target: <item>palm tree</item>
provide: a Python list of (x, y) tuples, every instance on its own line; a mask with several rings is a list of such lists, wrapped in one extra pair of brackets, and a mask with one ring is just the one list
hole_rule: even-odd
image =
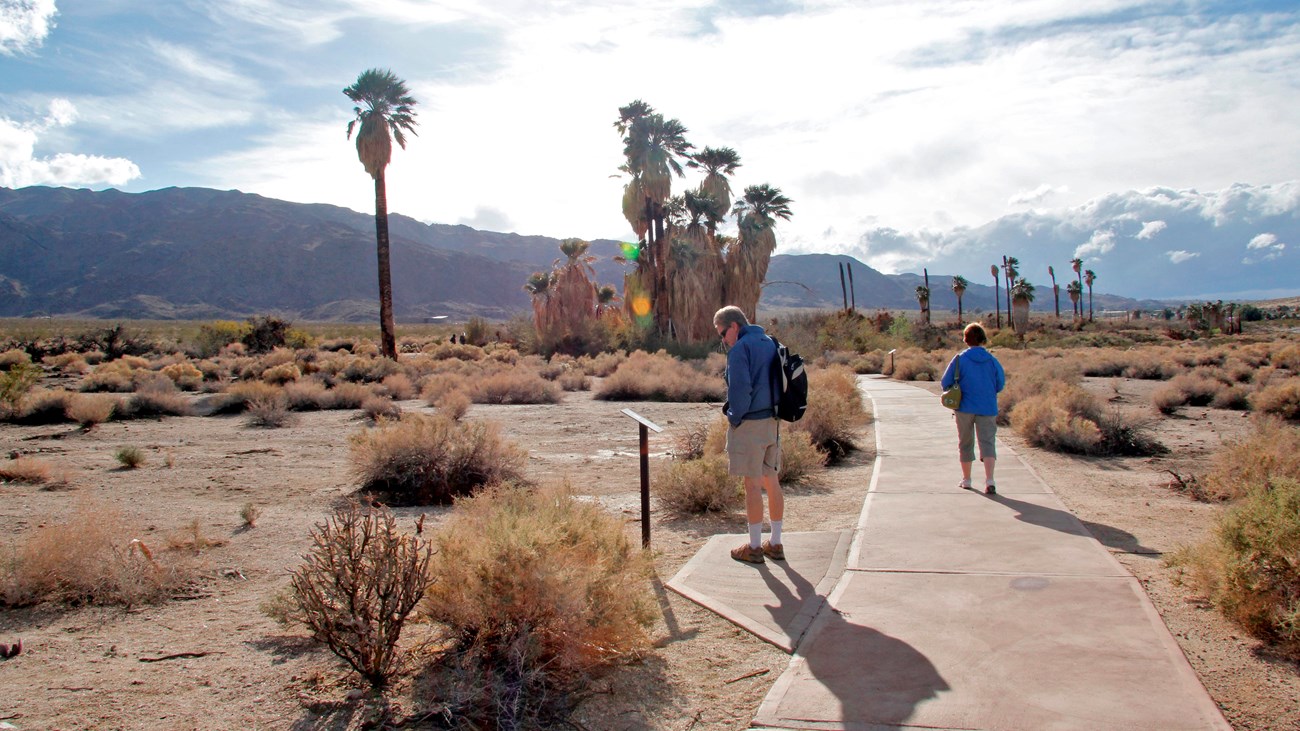
[(562, 328), (560, 335), (580, 333), (586, 322), (594, 319), (597, 296), (597, 289), (593, 281), (595, 273), (591, 265), (595, 260), (595, 256), (588, 256), (589, 242), (575, 237), (560, 241), (559, 248), (565, 259), (557, 259), (553, 264), (550, 289), (553, 293), (548, 304), (551, 309), (550, 324)]
[(930, 322), (929, 309), (930, 289), (923, 285), (918, 285), (915, 291), (923, 322), (928, 325)]
[(1083, 288), (1081, 283), (1077, 281), (1071, 281), (1067, 286), (1067, 293), (1071, 301), (1074, 308), (1074, 319), (1076, 322), (1081, 319), (1081, 307), (1080, 303)]
[(1009, 298), (1012, 302), (1013, 312), (1013, 326), (1016, 332), (1022, 336), (1027, 332), (1029, 317), (1030, 305), (1035, 299), (1035, 287), (1024, 278), (1017, 279), (1009, 292)]
[(603, 318), (610, 317), (617, 312), (615, 305), (619, 302), (620, 298), (615, 287), (608, 285), (602, 285), (597, 292), (597, 318)]
[(1007, 312), (1008, 318), (1008, 323), (1011, 323), (1012, 317), (1010, 291), (1018, 275), (1018, 268), (1019, 263), (1017, 258), (1004, 256), (1003, 259), (1003, 270), (1005, 277), (1005, 286), (1008, 298), (1007, 303), (1008, 308)]
[(385, 171), (392, 158), (392, 142), (394, 138), (404, 150), (406, 131), (414, 135), (416, 100), (411, 96), (406, 84), (389, 70), (370, 69), (361, 73), (354, 84), (342, 92), (357, 105), (354, 109), (356, 117), (347, 124), (347, 136), (350, 140), (354, 129), (359, 122), (356, 139), (358, 157), (375, 184), (375, 210), (380, 306), (381, 346), (384, 357), (397, 360), (393, 314), (389, 236), (387, 214)]
[(531, 296), (536, 328), (541, 339), (545, 339), (548, 335), (550, 330), (550, 309), (549, 302), (551, 294), (552, 274), (548, 272), (534, 272), (530, 277), (524, 288)]
[(1089, 321), (1093, 322), (1093, 299), (1092, 294), (1093, 284), (1096, 278), (1095, 273), (1091, 270), (1086, 270), (1084, 273), (1083, 278), (1088, 290)]
[(962, 276), (958, 275), (952, 277), (952, 283), (951, 287), (956, 297), (958, 306), (958, 325), (961, 326), (963, 319), (963, 310), (962, 299), (969, 283)]
[(990, 271), (995, 283), (995, 310), (997, 318), (997, 328), (1001, 330), (1001, 315), (999, 290), (1000, 282), (999, 267), (995, 264), (990, 266)]
[(732, 212), (737, 216), (739, 239), (726, 258), (727, 284), (725, 288), (727, 300), (744, 310), (751, 321), (755, 319), (756, 309), (772, 252), (777, 245), (774, 230), (776, 217), (789, 221), (792, 215), (790, 205), (793, 201), (781, 193), (780, 189), (764, 184), (747, 186), (741, 199), (736, 202)]
[(1056, 282), (1053, 266), (1049, 265), (1048, 268), (1049, 275), (1052, 281), (1052, 289), (1054, 297), (1055, 311), (1055, 317), (1059, 320), (1060, 313), (1059, 300), (1059, 287)]
[[(731, 188), (726, 176), (733, 175), (736, 169), (741, 166), (739, 155), (735, 150), (729, 147), (718, 148), (706, 147), (701, 151), (691, 156), (686, 163), (687, 167), (704, 170), (706, 175), (699, 187), (699, 192), (713, 199), (724, 212), (731, 207)], [(715, 220), (709, 216), (707, 224), (711, 233), (716, 232), (716, 225), (721, 219)]]
[(678, 158), (686, 156), (693, 146), (684, 138), (688, 130), (677, 120), (665, 118), (642, 100), (637, 100), (619, 110), (619, 118), (614, 125), (623, 138), (626, 163), (619, 168), (632, 177), (625, 187), (623, 205), (624, 213), (641, 240), (641, 252), (637, 259), (639, 284), (653, 307), (655, 325), (660, 332), (666, 332), (670, 318), (666, 294), (668, 287), (668, 243), (665, 230), (665, 222), (673, 175), (684, 176), (684, 171)]
[[(1071, 260), (1072, 271), (1075, 273), (1080, 286), (1080, 291), (1082, 291), (1082, 278), (1081, 274), (1082, 270), (1082, 259), (1077, 257)], [(1080, 317), (1081, 315), (1081, 309), (1080, 311)]]

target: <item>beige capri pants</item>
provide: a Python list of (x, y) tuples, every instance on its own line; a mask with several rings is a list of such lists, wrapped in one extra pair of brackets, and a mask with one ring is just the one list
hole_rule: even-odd
[(775, 418), (743, 420), (739, 427), (728, 427), (726, 448), (729, 458), (729, 474), (742, 477), (759, 478), (776, 474), (779, 469), (781, 460), (779, 437), (779, 425)]
[(960, 462), (975, 462), (974, 445), (978, 434), (978, 440), (980, 460), (997, 459), (995, 444), (997, 426), (995, 416), (989, 415), (979, 415), (961, 412), (955, 412), (958, 433)]

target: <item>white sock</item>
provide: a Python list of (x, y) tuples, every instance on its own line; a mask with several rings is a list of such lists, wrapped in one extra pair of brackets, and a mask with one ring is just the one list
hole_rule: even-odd
[(758, 549), (761, 545), (762, 523), (748, 525), (750, 544), (750, 549)]
[(773, 520), (771, 523), (771, 532), (770, 543), (773, 545), (782, 545), (782, 540), (781, 532), (782, 530), (782, 521), (778, 520)]

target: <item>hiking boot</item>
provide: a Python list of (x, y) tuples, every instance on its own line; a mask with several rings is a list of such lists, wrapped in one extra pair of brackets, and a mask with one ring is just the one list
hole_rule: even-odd
[(730, 552), (731, 557), (738, 561), (759, 564), (765, 563), (763, 548), (752, 548), (746, 543), (734, 549)]
[(762, 553), (768, 558), (775, 560), (781, 561), (785, 560), (785, 558), (782, 544), (773, 544), (769, 541), (764, 540), (761, 546)]

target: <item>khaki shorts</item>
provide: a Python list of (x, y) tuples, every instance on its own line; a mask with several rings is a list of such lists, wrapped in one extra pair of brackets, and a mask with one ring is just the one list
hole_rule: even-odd
[(975, 441), (978, 433), (978, 441), (980, 460), (991, 459), (996, 459), (995, 439), (997, 430), (996, 417), (991, 415), (978, 415), (960, 412), (955, 412), (959, 441), (960, 462), (975, 462)]
[(780, 466), (780, 451), (778, 422), (774, 418), (743, 420), (739, 427), (728, 427), (726, 446), (729, 458), (729, 474), (736, 476), (758, 478), (776, 474)]

